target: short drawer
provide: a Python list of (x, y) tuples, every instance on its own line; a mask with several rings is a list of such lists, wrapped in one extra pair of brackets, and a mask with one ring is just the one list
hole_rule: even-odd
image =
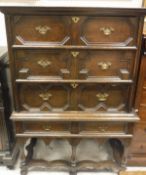
[(129, 98), (130, 86), (122, 84), (111, 84), (81, 83), (77, 83), (71, 82), (73, 83), (52, 83), (51, 85), (48, 83), (33, 83), (19, 84), (17, 85), (18, 93), (18, 109), (21, 111), (38, 112), (42, 111), (43, 112), (56, 112), (73, 111), (94, 112), (98, 111), (107, 112), (117, 112), (128, 111), (128, 102)]
[(108, 134), (112, 133), (110, 134), (117, 133), (126, 134), (128, 131), (127, 124), (123, 123), (103, 123), (97, 122), (99, 123), (93, 122), (87, 122), (89, 123), (83, 122), (85, 123), (80, 123), (80, 132), (88, 132), (89, 134), (89, 132), (93, 133), (91, 132), (104, 133), (110, 133)]
[(13, 27), (14, 33), (14, 40), (15, 44), (28, 45), (60, 45), (60, 46), (64, 45), (68, 42), (70, 42), (70, 21), (68, 17), (62, 16), (30, 16), (27, 15), (23, 16), (14, 16), (14, 21), (13, 19), (14, 25), (14, 29)]
[(15, 53), (15, 70), (16, 78), (19, 79), (39, 79), (43, 78), (56, 79), (67, 79), (72, 78), (71, 75), (71, 52), (67, 51), (53, 50), (17, 50)]
[(132, 17), (107, 17), (87, 17), (83, 19), (85, 20), (81, 20), (80, 35), (81, 41), (86, 45), (100, 45), (104, 44), (114, 46), (125, 46), (132, 45), (136, 44), (137, 40), (138, 26), (138, 18)]
[(132, 79), (133, 75), (133, 71), (135, 59), (135, 51), (118, 51), (114, 50), (110, 51), (109, 50), (105, 51), (93, 51), (72, 50), (68, 51), (64, 50), (65, 51), (59, 50), (33, 50), (30, 49), (26, 50), (19, 50), (15, 51), (15, 72), (16, 78), (21, 79), (34, 79), (38, 78), (55, 79), (84, 79), (82, 80), (91, 79), (98, 79), (104, 78), (109, 79), (114, 78), (112, 79), (118, 78), (122, 80)]
[(56, 122), (37, 122), (33, 121), (35, 122), (19, 122), (15, 123), (16, 125), (16, 131), (17, 133), (21, 132), (19, 133), (24, 132), (37, 132), (35, 133), (40, 132), (66, 132), (64, 131), (69, 132), (70, 130), (70, 123)]

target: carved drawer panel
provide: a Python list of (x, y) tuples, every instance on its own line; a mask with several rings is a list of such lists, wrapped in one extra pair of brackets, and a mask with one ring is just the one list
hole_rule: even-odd
[(101, 111), (112, 112), (123, 111), (127, 110), (128, 104), (129, 94), (128, 94), (130, 89), (128, 86), (128, 85), (108, 84), (90, 84), (86, 85), (82, 85), (80, 86), (80, 90), (78, 96), (78, 108), (83, 111)]
[(102, 111), (109, 112), (127, 111), (128, 107), (129, 91), (130, 89), (128, 85), (108, 84), (85, 84), (87, 83), (80, 84), (76, 83), (56, 84), (58, 83), (50, 84), (37, 84), (33, 83), (35, 84), (19, 84), (17, 88), (18, 88), (18, 106), (20, 110), (24, 111), (35, 112), (40, 111), (61, 112), (70, 110), (74, 110), (88, 112)]
[(138, 27), (138, 18), (132, 17), (127, 18), (121, 17), (89, 17), (82, 19), (81, 17), (80, 24), (80, 43), (86, 45), (101, 45), (103, 44), (117, 46), (123, 46), (134, 45), (136, 44)]
[(93, 78), (112, 78), (114, 77), (122, 79), (130, 79), (132, 75), (134, 61), (135, 56), (135, 52), (127, 51), (107, 51), (103, 50), (105, 51), (94, 51), (78, 52), (78, 57), (77, 57), (79, 72), (78, 70), (78, 75), (80, 79)]
[(55, 78), (60, 79), (65, 78), (63, 79), (69, 78), (67, 79), (71, 78), (71, 59), (69, 59), (70, 55), (71, 54), (66, 51), (52, 50), (48, 51), (42, 50), (35, 51), (37, 50), (28, 50), (22, 51), (24, 50), (20, 50), (15, 52), (15, 65), (16, 77), (19, 78), (25, 79), (26, 78), (32, 78), (32, 79), (37, 77), (40, 78), (47, 78), (45, 77), (51, 78)]
[(61, 112), (69, 110), (72, 110), (71, 101), (71, 87), (70, 85), (60, 84), (37, 84), (33, 83), (35, 84), (22, 84), (18, 86), (18, 99), (19, 103), (18, 105), (20, 110), (24, 111), (33, 112), (38, 112), (42, 111), (46, 112), (50, 111), (51, 112)]
[(70, 28), (70, 20), (68, 17), (62, 16), (14, 16), (14, 40), (15, 44), (30, 45), (40, 45), (45, 44), (50, 45), (48, 44), (59, 45), (64, 45), (70, 42), (70, 32), (69, 34)]
[(33, 121), (35, 122), (19, 122), (15, 123), (16, 125), (16, 131), (17, 133), (24, 132), (56, 132), (59, 131), (57, 132), (65, 131), (63, 132), (68, 131), (69, 133), (70, 129), (70, 123), (68, 122), (37, 122)]
[(69, 51), (55, 50), (19, 50), (15, 52), (15, 64), (16, 78), (27, 79), (41, 78), (64, 79), (84, 79), (107, 78), (111, 78), (130, 79), (132, 78), (135, 56), (135, 52), (131, 51), (89, 51), (73, 50)]
[(124, 123), (103, 123), (97, 122), (99, 123), (93, 122), (90, 122), (86, 123), (80, 123), (80, 132), (89, 132), (87, 133), (91, 132), (108, 133), (121, 133), (125, 134), (127, 131), (127, 125)]

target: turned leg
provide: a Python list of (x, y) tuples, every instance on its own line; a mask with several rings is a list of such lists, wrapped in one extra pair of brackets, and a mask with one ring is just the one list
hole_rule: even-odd
[(80, 140), (78, 139), (71, 139), (70, 142), (72, 149), (71, 162), (70, 175), (76, 175), (77, 173), (77, 169), (76, 168), (77, 164), (76, 155), (76, 150), (78, 143), (79, 145)]
[(123, 154), (124, 154), (124, 147), (120, 141), (116, 139), (111, 139), (110, 142), (110, 144), (113, 150), (113, 155), (116, 162), (119, 166), (121, 166)]
[(129, 152), (129, 148), (131, 143), (131, 139), (128, 139), (123, 141), (124, 147), (124, 149), (125, 147), (124, 152), (121, 164), (123, 168), (126, 168), (128, 155)]
[(32, 138), (30, 144), (26, 147), (27, 153), (26, 159), (26, 163), (27, 165), (30, 161), (31, 159), (32, 161), (33, 152), (33, 148), (36, 144), (37, 139), (36, 138)]
[(20, 168), (21, 170), (21, 175), (26, 175), (28, 171), (28, 164), (32, 158), (33, 154), (33, 147), (34, 147), (36, 143), (36, 139), (34, 138), (33, 137), (30, 141), (30, 143), (26, 148), (27, 154), (25, 153), (25, 149), (24, 147), (28, 139), (26, 139), (22, 138), (24, 139), (19, 139), (18, 142), (20, 148), (21, 160)]
[(21, 155), (20, 160), (21, 160), (20, 167), (20, 171), (21, 175), (26, 175), (27, 173), (27, 169), (26, 158), (24, 148), (25, 142), (26, 144), (27, 139), (19, 139), (18, 142), (20, 150), (20, 157)]

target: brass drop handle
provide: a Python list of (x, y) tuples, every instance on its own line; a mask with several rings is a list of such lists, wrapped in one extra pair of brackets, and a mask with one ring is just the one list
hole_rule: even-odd
[(72, 51), (71, 54), (74, 58), (78, 58), (77, 57), (79, 54), (79, 52)]
[(48, 124), (44, 124), (43, 126), (43, 130), (48, 131), (52, 130), (51, 129), (51, 126)]
[(98, 131), (102, 132), (106, 132), (108, 128), (109, 127), (104, 126), (100, 126), (99, 128), (98, 126)]
[(78, 87), (78, 84), (76, 83), (71, 83), (71, 87), (74, 89)]
[(95, 96), (99, 99), (97, 100), (101, 102), (107, 101), (107, 99), (109, 96), (109, 94), (105, 93), (99, 93)]
[(50, 30), (52, 29), (50, 27), (46, 25), (42, 26), (41, 25), (36, 27), (35, 26), (35, 30), (39, 32), (39, 34), (44, 35)]
[(113, 31), (114, 33), (115, 29), (111, 27), (102, 27), (101, 26), (100, 31), (102, 31), (104, 35), (108, 36), (112, 34)]
[(39, 98), (40, 96), (43, 100), (44, 101), (48, 101), (50, 98), (51, 97), (53, 96), (49, 93), (41, 93), (40, 95), (39, 93)]
[(102, 70), (106, 70), (110, 68), (112, 64), (111, 62), (100, 62), (99, 61), (98, 66), (100, 66)]
[(51, 65), (51, 62), (47, 60), (43, 59), (42, 59), (38, 61), (37, 64), (44, 68), (49, 67), (47, 66)]
[(72, 21), (75, 23), (79, 23), (77, 22), (81, 19), (77, 16), (73, 16), (72, 19)]

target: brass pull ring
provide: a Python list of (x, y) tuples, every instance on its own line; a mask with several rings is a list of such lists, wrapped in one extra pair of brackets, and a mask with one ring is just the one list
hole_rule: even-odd
[(49, 124), (45, 124), (44, 126), (43, 124), (43, 130), (48, 131), (52, 130), (51, 129), (51, 126)]
[(105, 93), (99, 93), (95, 96), (99, 99), (97, 100), (101, 102), (107, 101), (107, 99), (109, 96), (109, 94)]
[(102, 70), (106, 70), (110, 68), (112, 64), (110, 63), (112, 62), (102, 62), (98, 63), (98, 66), (100, 66)]
[(39, 26), (35, 27), (35, 30), (39, 32), (41, 35), (44, 35), (50, 30), (52, 29), (50, 27), (45, 25), (46, 26)]
[(44, 101), (48, 101), (50, 98), (51, 97), (53, 96), (49, 93), (41, 93), (43, 94), (39, 94), (39, 98), (40, 96), (43, 100)]
[(51, 62), (47, 60), (42, 59), (40, 60), (36, 63), (44, 68), (48, 67), (51, 63)]
[(112, 34), (113, 31), (114, 33), (115, 29), (111, 27), (103, 27), (99, 29), (101, 30), (99, 31), (102, 31), (104, 35), (108, 36)]

